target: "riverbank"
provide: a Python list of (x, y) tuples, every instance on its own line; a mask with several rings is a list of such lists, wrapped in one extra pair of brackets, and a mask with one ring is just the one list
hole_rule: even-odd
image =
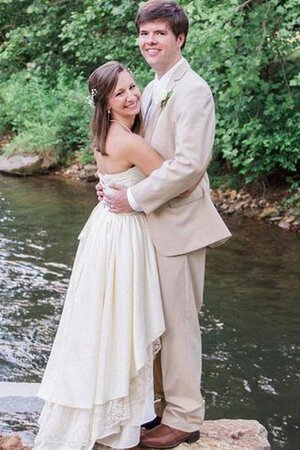
[[(286, 187), (272, 185), (267, 188), (256, 184), (239, 190), (226, 188), (212, 189), (212, 197), (215, 204), (218, 209), (224, 216), (233, 215), (241, 215), (245, 217), (264, 221), (271, 225), (275, 225), (285, 231), (300, 232), (300, 192), (295, 192), (293, 197)], [(60, 176), (93, 182), (97, 182), (96, 172), (97, 168), (94, 164), (83, 164), (77, 161), (67, 167), (55, 169), (55, 162), (49, 155), (25, 154), (13, 154), (7, 157), (0, 157), (0, 172), (10, 175), (26, 176), (53, 173)], [(4, 136), (0, 141), (0, 150), (3, 145)], [(296, 195), (298, 198), (298, 205), (296, 201)]]
[[(288, 195), (286, 188), (271, 188), (261, 193), (244, 189), (239, 190), (231, 189), (212, 189), (212, 197), (215, 204), (218, 209), (224, 216), (239, 215), (257, 220), (261, 220), (271, 225), (275, 225), (285, 231), (300, 232), (300, 208), (294, 206), (290, 208), (286, 206)], [(96, 166), (92, 164), (85, 165), (77, 163), (65, 168), (63, 168), (53, 173), (61, 176), (91, 182), (97, 182), (96, 171)]]

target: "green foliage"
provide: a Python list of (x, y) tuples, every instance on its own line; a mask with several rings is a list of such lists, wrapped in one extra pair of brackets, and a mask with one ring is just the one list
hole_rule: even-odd
[(300, 183), (298, 182), (292, 182), (290, 185), (289, 190), (289, 194), (286, 198), (284, 202), (284, 207), (292, 209), (293, 214), (298, 217), (300, 217)]
[(0, 3), (0, 26), (6, 32), (2, 34), (2, 42), (0, 54), (0, 67), (10, 74), (29, 66), (38, 67), (43, 75), (55, 82), (57, 71), (62, 67), (72, 68), (73, 76), (82, 75), (87, 76), (96, 67), (108, 60), (116, 59), (135, 68), (143, 65), (141, 59), (137, 57), (139, 53), (135, 35), (134, 14), (139, 4), (137, 0), (123, 0), (121, 4), (119, 0), (61, 0), (57, 3), (50, 0), (35, 0), (31, 1), (17, 0), (12, 1), (5, 0)]
[[(298, 0), (181, 0), (180, 4), (185, 7), (190, 17), (191, 27), (184, 53), (194, 69), (207, 80), (214, 92), (217, 110), (217, 125), (215, 157), (220, 168), (225, 165), (237, 176), (248, 182), (286, 177), (289, 183), (296, 182), (300, 159), (299, 62)], [(86, 93), (85, 80), (92, 70), (107, 60), (116, 59), (128, 65), (135, 74), (139, 83), (144, 86), (153, 75), (139, 54), (134, 24), (134, 18), (140, 0), (62, 0), (55, 2), (48, 0), (0, 0), (0, 109), (1, 117), (0, 130), (9, 129), (16, 133), (9, 149), (53, 151), (62, 162), (68, 152), (82, 148), (84, 160), (89, 160), (87, 133), (90, 112), (83, 106)]]
[(217, 159), (224, 159), (248, 182), (280, 174), (297, 174), (300, 158), (300, 123), (299, 104), (299, 92), (296, 88), (299, 83), (299, 33), (296, 26), (297, 16), (297, 0), (244, 1), (230, 0), (222, 2), (196, 0), (186, 6), (193, 20), (188, 49), (188, 57), (197, 71), (204, 76), (212, 87), (216, 99), (218, 119), (215, 150)]
[(66, 80), (64, 74), (58, 74), (56, 87), (49, 86), (46, 80), (42, 80), (39, 73), (32, 71), (22, 71), (10, 77), (6, 83), (0, 85), (0, 114), (2, 118), (1, 131), (10, 131), (14, 137), (5, 150), (9, 153), (17, 151), (30, 152), (46, 152), (52, 155), (57, 163), (63, 163), (67, 158), (70, 151), (88, 147), (88, 125), (90, 118), (91, 108), (84, 102), (87, 94), (85, 82), (79, 78), (71, 82)]

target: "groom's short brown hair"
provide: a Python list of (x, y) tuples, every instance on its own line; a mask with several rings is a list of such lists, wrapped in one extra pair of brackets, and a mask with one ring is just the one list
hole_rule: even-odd
[(135, 23), (138, 34), (141, 26), (140, 25), (146, 22), (158, 20), (165, 20), (169, 25), (176, 38), (181, 34), (185, 35), (184, 36), (184, 41), (181, 48), (183, 49), (184, 47), (189, 27), (189, 23), (188, 18), (183, 8), (173, 1), (163, 0), (149, 0), (141, 6), (138, 11), (136, 16)]

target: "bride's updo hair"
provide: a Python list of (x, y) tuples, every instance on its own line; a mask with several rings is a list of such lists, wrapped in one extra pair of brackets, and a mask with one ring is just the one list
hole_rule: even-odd
[[(94, 150), (99, 152), (103, 155), (107, 155), (105, 148), (106, 141), (110, 124), (110, 116), (108, 104), (108, 98), (115, 88), (118, 81), (118, 77), (121, 72), (126, 71), (132, 76), (128, 69), (123, 65), (115, 60), (104, 64), (97, 68), (90, 76), (88, 80), (88, 86), (90, 95), (90, 99), (94, 107), (94, 113), (90, 124), (92, 145)], [(142, 122), (142, 117), (140, 112), (135, 118), (134, 124), (132, 128), (132, 132), (139, 134), (141, 130)]]

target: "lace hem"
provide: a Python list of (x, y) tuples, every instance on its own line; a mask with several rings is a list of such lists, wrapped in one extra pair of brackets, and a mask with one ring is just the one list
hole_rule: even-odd
[(155, 358), (160, 351), (161, 349), (161, 342), (160, 338), (159, 338), (155, 340), (152, 345), (153, 353), (153, 359), (155, 359)]
[[(62, 405), (47, 402), (42, 411), (39, 421), (40, 428), (35, 443), (33, 450), (68, 450), (87, 450), (92, 449), (95, 442), (97, 441), (101, 443), (101, 439), (113, 435), (115, 444), (119, 448), (124, 447), (130, 447), (136, 445), (139, 439), (139, 425), (148, 419), (147, 413), (145, 416), (146, 404), (150, 404), (151, 408), (153, 407), (153, 358), (160, 348), (160, 344), (159, 339), (153, 343), (148, 353), (151, 355), (145, 365), (138, 373), (136, 377), (131, 380), (129, 388), (129, 394), (127, 397), (115, 399), (107, 402), (103, 405), (95, 405), (93, 409), (78, 409), (66, 407)], [(128, 442), (122, 442), (122, 434), (125, 428), (129, 428), (132, 427), (132, 432), (129, 438)], [(118, 442), (118, 433), (120, 436), (120, 442)], [(121, 447), (116, 444), (120, 443)]]

